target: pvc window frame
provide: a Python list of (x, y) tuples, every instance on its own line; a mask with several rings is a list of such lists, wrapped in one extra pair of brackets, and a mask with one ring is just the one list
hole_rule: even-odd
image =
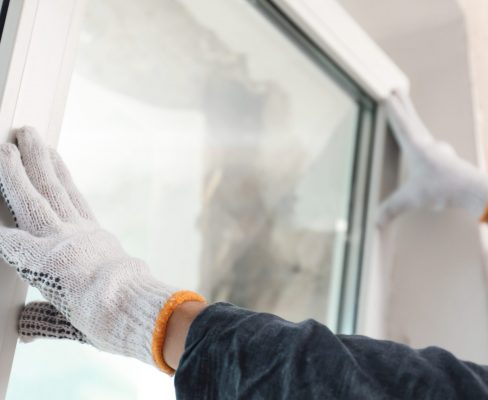
[[(356, 175), (353, 180), (350, 210), (350, 225), (348, 229), (348, 247), (339, 286), (341, 293), (337, 297), (340, 303), (331, 308), (337, 311), (336, 318), (331, 321), (332, 329), (338, 333), (368, 335), (374, 337), (382, 337), (383, 318), (385, 301), (384, 282), (386, 262), (389, 256), (388, 238), (376, 229), (377, 209), (382, 200), (398, 186), (401, 160), (398, 147), (389, 130), (382, 101), (394, 91), (409, 92), (409, 82), (406, 76), (335, 0), (248, 0), (259, 8), (290, 35), (295, 30), (299, 37), (295, 39), (302, 48), (307, 46), (303, 39), (311, 46), (312, 58), (322, 59), (322, 64), (341, 86), (361, 103), (361, 113), (372, 112), (371, 128), (374, 132), (367, 142), (357, 143), (356, 160), (360, 165), (355, 168)], [(358, 140), (363, 139), (368, 128), (364, 122), (358, 124)]]
[[(11, 129), (26, 125), (35, 126), (50, 145), (55, 146), (60, 129), (78, 42), (78, 36), (83, 13), (84, 0), (10, 0), (8, 6), (0, 44), (0, 142), (11, 141)], [(0, 266), (0, 399), (5, 398), (9, 377), (17, 340), (17, 320), (19, 312), (24, 303), (27, 290), (26, 284), (19, 279), (13, 269), (2, 262)], [(4, 225), (9, 223), (9, 214), (3, 204), (0, 210), (1, 221)]]
[[(384, 164), (387, 133), (383, 107), (376, 104), (393, 90), (408, 90), (408, 81), (402, 73), (342, 8), (333, 0), (249, 0), (295, 41), (307, 40), (314, 57), (321, 57), (341, 86), (362, 102), (361, 107), (375, 117), (368, 123), (374, 126), (374, 139), (360, 146), (360, 158), (372, 161), (371, 168), (363, 168), (366, 175), (360, 178), (366, 183), (353, 196), (351, 208), (368, 206), (359, 216), (352, 216), (353, 224), (360, 224), (362, 235), (354, 240), (364, 240), (358, 248), (360, 253), (350, 255), (342, 281), (342, 294), (340, 302), (337, 331), (349, 333), (357, 332), (374, 336), (375, 322), (380, 316), (381, 297), (375, 293), (381, 281), (381, 255), (377, 247), (381, 240), (374, 227), (374, 212), (380, 201), (385, 179), (384, 171), (390, 168)], [(28, 125), (35, 126), (52, 146), (56, 145), (61, 125), (76, 53), (86, 0), (10, 0), (0, 44), (0, 141), (9, 141), (12, 128)], [(17, 316), (24, 302), (27, 288), (10, 267), (1, 262), (0, 272), (0, 397), (4, 399), (17, 340)], [(9, 220), (6, 209), (2, 206), (0, 215), (3, 225)], [(363, 284), (359, 288), (359, 273)], [(399, 161), (397, 156), (391, 163)]]

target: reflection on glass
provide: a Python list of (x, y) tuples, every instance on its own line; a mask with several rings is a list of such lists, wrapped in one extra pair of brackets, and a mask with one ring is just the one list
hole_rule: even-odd
[[(310, 317), (329, 323), (330, 305), (338, 303), (331, 293), (338, 293), (337, 282), (344, 261), (358, 106), (334, 81), (246, 2), (231, 0), (194, 1), (186, 0), (109, 0), (89, 3), (80, 41), (79, 53), (69, 95), (59, 149), (102, 224), (118, 236), (129, 253), (146, 260), (158, 278), (184, 288), (199, 290), (211, 301), (223, 300), (258, 310), (274, 312), (293, 321)], [(173, 398), (172, 381), (150, 367), (133, 360), (106, 354), (79, 344), (42, 341), (18, 347), (7, 399), (136, 399)], [(29, 299), (39, 296), (31, 290)]]

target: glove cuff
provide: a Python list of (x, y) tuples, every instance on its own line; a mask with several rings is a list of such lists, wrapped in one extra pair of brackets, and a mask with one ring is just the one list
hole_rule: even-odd
[(487, 204), (484, 211), (479, 220), (482, 223), (488, 223), (488, 204)]
[(481, 176), (475, 183), (470, 185), (469, 190), (468, 189), (463, 197), (463, 207), (474, 216), (478, 218), (480, 222), (488, 222), (488, 180), (485, 176)]
[(205, 301), (201, 295), (188, 291), (182, 291), (155, 280), (144, 268), (136, 273), (135, 266), (128, 280), (119, 275), (115, 285), (118, 289), (105, 295), (104, 301), (98, 301), (98, 309), (96, 304), (78, 309), (86, 310), (70, 320), (74, 326), (82, 332), (86, 334), (88, 343), (101, 350), (136, 358), (150, 365), (154, 365), (168, 374), (173, 374), (174, 370), (167, 365), (163, 358), (163, 350), (167, 324), (177, 306), (187, 301)]
[(163, 350), (165, 341), (168, 322), (174, 311), (179, 305), (189, 301), (206, 302), (206, 300), (200, 295), (191, 291), (178, 291), (169, 298), (161, 309), (155, 323), (152, 340), (152, 354), (154, 362), (160, 370), (170, 375), (174, 375), (175, 370), (168, 365), (164, 359), (163, 354)]
[[(164, 359), (163, 352), (168, 322), (173, 313), (178, 306), (189, 301), (206, 302), (202, 296), (192, 291), (165, 292), (163, 287), (150, 289), (146, 287), (137, 291), (138, 295), (126, 304), (137, 305), (133, 311), (127, 314), (127, 309), (122, 310), (124, 330), (114, 329), (116, 325), (112, 325), (112, 333), (118, 331), (121, 335), (112, 335), (112, 339), (107, 339), (103, 343), (93, 338), (91, 340), (75, 327), (51, 304), (47, 302), (32, 302), (25, 306), (20, 316), (18, 325), (20, 340), (27, 343), (39, 338), (69, 339), (90, 344), (113, 353), (129, 355), (147, 363), (155, 365), (162, 371), (170, 375), (174, 374), (175, 370), (168, 365)], [(143, 298), (155, 306), (148, 307), (149, 304), (140, 304)], [(153, 307), (153, 312), (147, 311)]]

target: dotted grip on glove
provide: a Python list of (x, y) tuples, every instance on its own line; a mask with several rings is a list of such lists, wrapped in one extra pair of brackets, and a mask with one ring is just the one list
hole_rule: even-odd
[(21, 342), (30, 342), (38, 338), (46, 338), (69, 339), (78, 341), (83, 343), (87, 343), (86, 336), (77, 329), (51, 304), (47, 302), (33, 302), (26, 305), (22, 311), (19, 320), (18, 330)]

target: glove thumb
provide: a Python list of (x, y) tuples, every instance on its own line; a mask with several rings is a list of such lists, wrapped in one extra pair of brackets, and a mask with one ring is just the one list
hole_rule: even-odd
[(24, 306), (19, 319), (18, 329), (20, 341), (27, 343), (39, 338), (45, 338), (68, 339), (75, 340), (83, 343), (87, 343), (86, 336), (73, 326), (53, 305), (48, 302), (31, 302)]
[(398, 189), (381, 204), (378, 211), (377, 222), (378, 227), (382, 228), (389, 222), (404, 212), (414, 207), (413, 201), (411, 195), (412, 191), (408, 184)]

